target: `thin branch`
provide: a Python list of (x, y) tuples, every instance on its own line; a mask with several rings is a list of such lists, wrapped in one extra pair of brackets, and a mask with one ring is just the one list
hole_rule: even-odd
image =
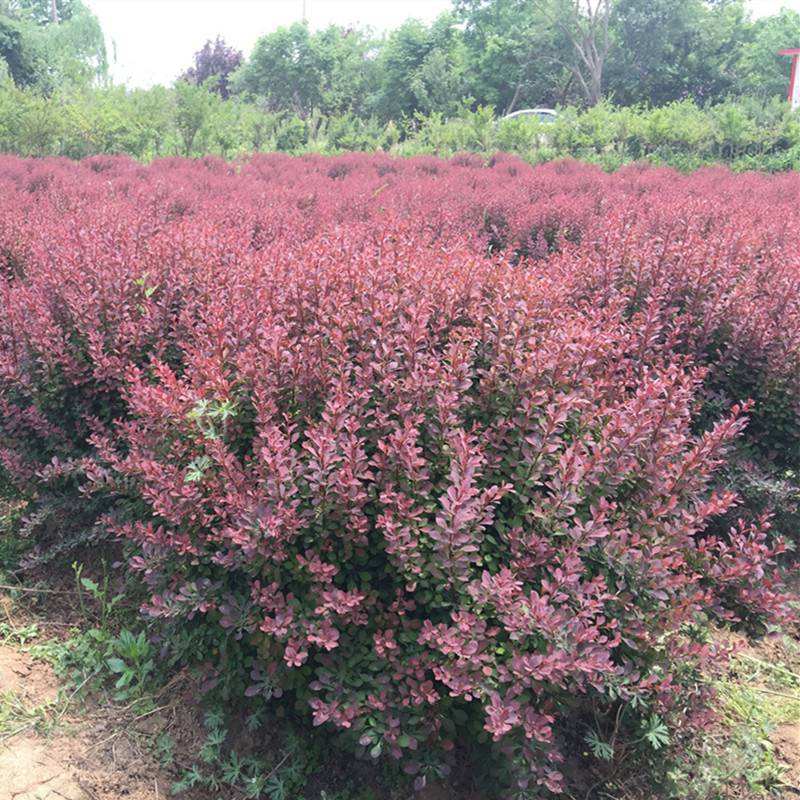
[(11, 591), (16, 591), (28, 593), (58, 594), (65, 595), (70, 595), (74, 594), (74, 590), (59, 590), (39, 588), (27, 587), (11, 585), (0, 584), (0, 590)]

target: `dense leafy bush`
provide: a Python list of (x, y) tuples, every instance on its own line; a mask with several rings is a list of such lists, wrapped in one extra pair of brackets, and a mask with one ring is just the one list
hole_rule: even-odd
[(0, 76), (0, 151), (29, 156), (57, 155), (78, 158), (101, 154), (127, 154), (142, 160), (175, 155), (201, 156), (211, 154), (227, 158), (255, 152), (328, 153), (388, 151), (401, 155), (513, 152), (534, 163), (571, 157), (598, 163), (609, 171), (631, 161), (643, 160), (687, 170), (713, 163), (726, 163), (737, 169), (789, 170), (800, 166), (800, 125), (784, 99), (767, 101), (747, 97), (702, 108), (689, 99), (657, 108), (615, 107), (606, 102), (587, 110), (569, 107), (561, 109), (556, 123), (542, 123), (534, 116), (499, 121), (490, 107), (461, 108), (447, 117), (438, 111), (384, 122), (378, 118), (347, 113), (325, 115), (314, 109), (301, 117), (285, 111), (275, 111), (237, 97), (222, 99), (212, 84), (198, 86), (180, 82), (172, 89), (127, 90), (121, 87), (70, 92), (49, 98), (16, 88)]
[(352, 155), (338, 158), (269, 156), (240, 162), (168, 160), (145, 167), (127, 159), (99, 158), (82, 162), (0, 159), (0, 458), (5, 474), (31, 501), (71, 503), (134, 546), (131, 564), (152, 590), (147, 613), (183, 624), (203, 618), (241, 640), (251, 657), (248, 694), (291, 696), (319, 724), (333, 725), (363, 751), (400, 757), (419, 783), (445, 769), (454, 743), (484, 731), (514, 771), (518, 788), (533, 794), (563, 787), (562, 756), (576, 737), (604, 735), (604, 720), (622, 720), (617, 735), (662, 746), (669, 731), (707, 722), (705, 665), (725, 655), (706, 635), (711, 620), (731, 620), (763, 629), (789, 613), (771, 563), (783, 548), (759, 513), (735, 522), (736, 495), (716, 480), (726, 452), (753, 417), (758, 426), (749, 446), (769, 450), (796, 439), (797, 313), (797, 178), (628, 168), (613, 175), (570, 162), (533, 168), (512, 157), (400, 160)]

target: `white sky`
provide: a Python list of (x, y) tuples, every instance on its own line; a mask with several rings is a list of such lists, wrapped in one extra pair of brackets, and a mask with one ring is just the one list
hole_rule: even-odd
[[(99, 19), (106, 36), (112, 61), (111, 69), (115, 82), (144, 87), (159, 83), (168, 84), (191, 64), (194, 53), (209, 39), (221, 35), (227, 43), (243, 51), (248, 56), (257, 38), (263, 34), (302, 18), (304, 0), (85, 0)], [(312, 27), (323, 27), (331, 23), (370, 26), (379, 31), (394, 28), (409, 16), (429, 21), (451, 6), (450, 0), (305, 0), (306, 13)], [(749, 0), (754, 15), (775, 13), (782, 6), (800, 10), (800, 0)], [(786, 42), (787, 46), (796, 46), (800, 43)]]

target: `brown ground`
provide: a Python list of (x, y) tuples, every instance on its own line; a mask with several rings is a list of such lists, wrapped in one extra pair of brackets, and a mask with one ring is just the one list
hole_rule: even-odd
[(781, 762), (787, 765), (787, 770), (784, 776), (786, 797), (800, 797), (800, 724), (791, 725), (782, 725), (778, 727), (772, 737), (776, 752)]
[(58, 681), (50, 668), (43, 664), (35, 662), (19, 651), (11, 647), (0, 645), (0, 692), (11, 692), (17, 697), (26, 702), (35, 706), (55, 702), (58, 692)]
[(20, 703), (29, 711), (38, 707), (48, 709), (42, 716), (53, 720), (52, 730), (39, 732), (40, 725), (23, 722), (0, 742), (0, 800), (150, 800), (167, 797), (173, 779), (163, 773), (136, 741), (144, 720), (135, 721), (134, 727), (129, 727), (130, 719), (107, 719), (96, 710), (66, 705), (64, 695), (58, 696), (58, 681), (49, 667), (10, 647), (2, 646), (0, 652), (0, 701)]

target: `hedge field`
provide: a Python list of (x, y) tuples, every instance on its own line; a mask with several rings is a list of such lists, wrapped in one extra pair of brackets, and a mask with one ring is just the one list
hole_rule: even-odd
[(239, 161), (163, 159), (146, 166), (120, 156), (77, 161), (0, 157), (0, 489), (27, 502), (25, 530), (40, 557), (68, 559), (71, 546), (112, 537), (123, 542), (126, 568), (148, 588), (143, 612), (172, 630), (214, 630), (215, 646), (203, 654), (210, 678), (232, 682), (243, 696), (294, 704), (314, 725), (327, 726), (365, 757), (397, 759), (418, 787), (446, 772), (465, 742), (484, 737), (501, 767), (503, 791), (538, 797), (570, 790), (569, 758), (583, 743), (587, 721), (651, 752), (712, 724), (715, 701), (707, 672), (730, 656), (712, 633), (720, 625), (761, 635), (795, 618), (782, 576), (791, 560), (794, 517), (781, 495), (800, 466), (800, 177), (731, 172), (717, 167), (686, 175), (664, 168), (624, 167), (612, 174), (572, 161), (533, 167), (513, 156), (400, 159), (352, 154), (338, 157), (268, 155)]

